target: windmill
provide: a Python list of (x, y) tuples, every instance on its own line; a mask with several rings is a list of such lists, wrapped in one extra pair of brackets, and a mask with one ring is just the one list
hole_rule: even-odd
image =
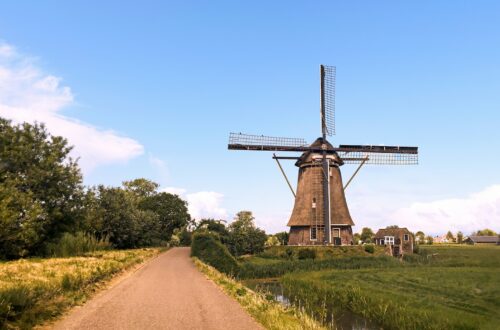
[[(278, 152), (301, 152), (301, 156), (278, 156), (273, 152), (273, 157), (276, 161), (295, 198), (294, 207), (288, 225), (290, 229), (289, 245), (307, 245), (324, 244), (345, 245), (352, 244), (352, 227), (354, 223), (351, 218), (346, 201), (344, 191), (363, 165), (368, 164), (386, 165), (405, 165), (418, 164), (418, 147), (359, 145), (340, 145), (336, 148), (327, 140), (327, 136), (335, 135), (335, 91), (336, 67), (320, 65), (320, 99), (321, 137), (317, 138), (312, 144), (308, 144), (304, 139), (281, 137), (275, 137), (237, 133), (230, 133), (228, 149), (235, 150), (267, 151)], [(279, 162), (280, 159), (296, 160), (295, 164), (299, 169), (297, 189), (296, 194)], [(339, 167), (345, 164), (360, 164), (344, 187)]]

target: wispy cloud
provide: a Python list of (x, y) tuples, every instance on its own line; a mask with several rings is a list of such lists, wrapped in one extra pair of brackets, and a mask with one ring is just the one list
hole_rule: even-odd
[(0, 116), (10, 119), (16, 122), (37, 122), (44, 123), (52, 134), (66, 137), (70, 144), (74, 145), (73, 156), (80, 158), (80, 164), (84, 171), (88, 171), (100, 165), (126, 161), (144, 153), (144, 147), (134, 139), (122, 136), (114, 131), (98, 128), (92, 125), (61, 114), (65, 108), (74, 104), (74, 96), (70, 88), (61, 84), (61, 78), (45, 73), (37, 66), (36, 60), (21, 54), (12, 46), (4, 43), (0, 43)]

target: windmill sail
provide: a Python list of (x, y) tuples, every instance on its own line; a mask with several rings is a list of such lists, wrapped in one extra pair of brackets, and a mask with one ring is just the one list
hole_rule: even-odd
[(301, 138), (275, 137), (260, 135), (254, 135), (239, 133), (230, 133), (228, 149), (235, 150), (248, 150), (271, 151), (292, 151), (301, 152), (309, 150), (307, 141)]
[(320, 65), (321, 83), (321, 91), (320, 100), (322, 131), (323, 136), (331, 136), (335, 134), (335, 94), (336, 72), (336, 66), (328, 66)]
[(346, 164), (361, 163), (366, 159), (365, 164), (382, 165), (414, 165), (418, 164), (418, 147), (390, 146), (357, 145), (356, 145), (341, 145), (335, 149), (338, 154)]

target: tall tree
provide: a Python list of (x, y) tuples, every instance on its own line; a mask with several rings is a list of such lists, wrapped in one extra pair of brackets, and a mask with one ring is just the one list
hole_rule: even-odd
[(229, 239), (228, 246), (232, 254), (237, 256), (245, 254), (254, 254), (263, 251), (267, 236), (264, 231), (255, 226), (254, 219), (251, 211), (240, 211), (236, 216), (234, 221), (229, 226)]
[(418, 242), (423, 244), (425, 240), (425, 233), (421, 231), (417, 231), (415, 235), (417, 239)]
[(456, 237), (457, 235), (457, 242), (458, 244), (462, 244), (463, 242), (463, 233), (460, 231), (458, 231)]
[(0, 229), (0, 236), (8, 238), (0, 240), (0, 254), (5, 254), (13, 257), (41, 253), (46, 242), (58, 238), (63, 232), (72, 230), (76, 222), (82, 215), (82, 205), (81, 201), (83, 190), (81, 174), (76, 161), (69, 156), (71, 149), (66, 139), (62, 137), (50, 135), (42, 124), (27, 124), (13, 125), (10, 121), (0, 118), (0, 185), (3, 192), (1, 201), (3, 212), (11, 214), (2, 219), (3, 224)]
[(363, 230), (362, 231), (360, 237), (361, 241), (364, 243), (371, 243), (375, 234), (374, 233), (371, 228), (365, 227), (361, 229)]
[(490, 229), (485, 229), (481, 230), (478, 230), (475, 234), (479, 236), (495, 236), (497, 235), (496, 232)]
[(455, 241), (455, 237), (453, 235), (451, 231), (448, 231), (446, 235), (447, 240), (450, 242), (451, 242)]

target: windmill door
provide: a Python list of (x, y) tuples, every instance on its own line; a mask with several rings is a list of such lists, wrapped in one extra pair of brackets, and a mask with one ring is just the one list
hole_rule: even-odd
[(333, 228), (332, 231), (332, 240), (334, 245), (341, 245), (340, 229), (338, 228)]

